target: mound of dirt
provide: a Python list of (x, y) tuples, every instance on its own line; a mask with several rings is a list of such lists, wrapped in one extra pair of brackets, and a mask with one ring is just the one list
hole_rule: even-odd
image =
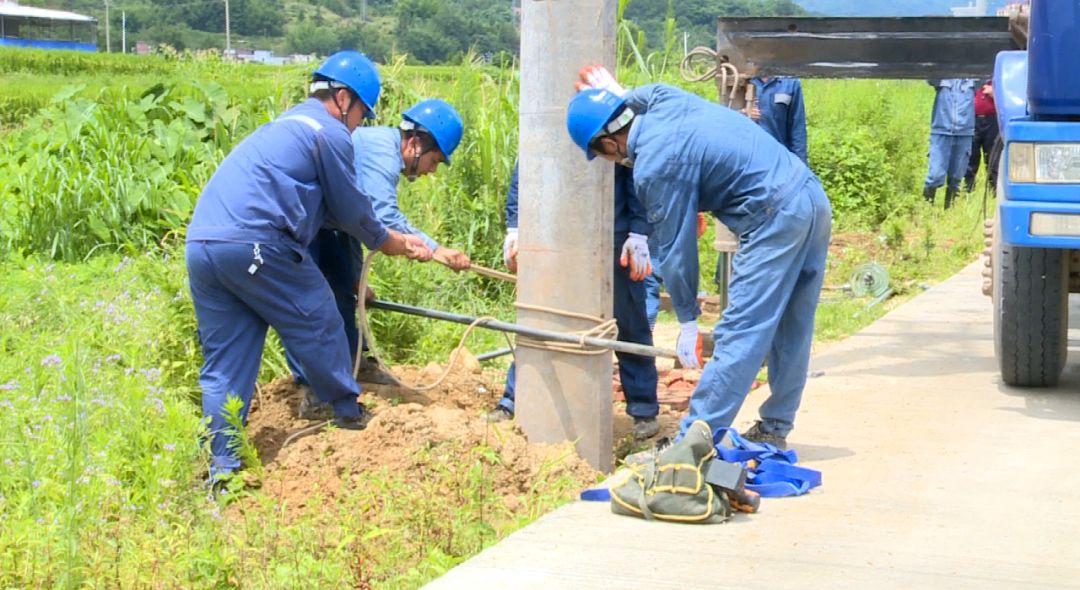
[[(514, 423), (489, 424), (484, 418), (502, 395), (504, 374), (493, 370), (481, 371), (474, 367), (454, 370), (436, 389), (420, 393), (392, 386), (366, 386), (362, 400), (374, 416), (364, 431), (314, 429), (310, 434), (301, 432), (321, 422), (297, 418), (303, 390), (286, 377), (260, 387), (249, 416), (248, 432), (257, 446), (265, 468), (264, 491), (300, 510), (316, 489), (321, 497), (334, 499), (351, 480), (367, 470), (425, 470), (432, 454), (424, 451), (438, 447), (441, 453), (461, 453), (462, 464), (468, 464), (467, 451), (481, 445), (495, 451), (501, 457), (491, 473), (495, 492), (509, 499), (532, 488), (540, 478), (569, 475), (584, 488), (596, 481), (599, 474), (577, 456), (571, 444), (531, 444)], [(617, 403), (614, 419), (615, 453), (618, 458), (652, 443), (632, 441), (632, 420)], [(393, 370), (400, 380), (411, 383), (435, 381), (443, 369), (433, 364), (426, 367), (403, 367)], [(661, 436), (672, 436), (677, 430), (680, 413), (662, 405), (660, 417)]]

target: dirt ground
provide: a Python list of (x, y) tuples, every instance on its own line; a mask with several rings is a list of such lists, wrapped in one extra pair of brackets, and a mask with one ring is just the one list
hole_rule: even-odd
[[(512, 423), (489, 424), (483, 416), (493, 408), (503, 392), (503, 371), (483, 369), (474, 361), (454, 370), (442, 384), (430, 391), (418, 393), (392, 386), (366, 386), (362, 400), (374, 416), (364, 431), (318, 430), (294, 437), (287, 446), (282, 446), (289, 437), (321, 422), (296, 417), (303, 391), (287, 377), (261, 386), (249, 415), (248, 431), (256, 445), (265, 468), (263, 490), (299, 511), (315, 489), (325, 498), (335, 498), (352, 479), (369, 470), (423, 469), (426, 454), (419, 451), (442, 442), (459, 442), (458, 448), (467, 449), (480, 445), (491, 446), (503, 459), (495, 475), (495, 491), (509, 498), (530, 488), (542, 472), (546, 475), (568, 473), (581, 483), (583, 489), (597, 480), (598, 474), (574, 453), (570, 443), (555, 445), (530, 444), (521, 430)], [(632, 421), (621, 402), (614, 401), (615, 455), (619, 457), (651, 445), (653, 441), (635, 442), (632, 438)], [(399, 379), (411, 383), (431, 383), (442, 373), (442, 367), (433, 363), (425, 367), (401, 367), (394, 370)], [(672, 436), (677, 430), (681, 412), (661, 405), (659, 436)]]

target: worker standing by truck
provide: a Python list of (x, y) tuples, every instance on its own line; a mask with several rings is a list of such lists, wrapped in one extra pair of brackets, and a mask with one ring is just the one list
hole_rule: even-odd
[(992, 80), (988, 80), (974, 92), (974, 111), (975, 115), (974, 132), (971, 145), (971, 151), (965, 181), (965, 187), (968, 192), (973, 191), (976, 177), (979, 170), (981, 161), (985, 161), (985, 166), (987, 173), (987, 183), (991, 190), (995, 190), (998, 164), (992, 157), (993, 150), (999, 134), (999, 128), (993, 94)]
[(714, 429), (731, 426), (766, 356), (771, 396), (760, 406), (761, 419), (745, 434), (748, 438), (785, 448), (804, 390), (813, 332), (813, 321), (823, 281), (831, 226), (831, 207), (819, 181), (802, 161), (745, 116), (668, 85), (648, 85), (626, 93), (603, 67), (584, 68), (579, 92), (568, 105), (567, 132), (590, 160), (597, 156), (633, 169), (636, 195), (644, 206), (659, 250), (660, 269), (681, 325), (676, 350), (684, 367), (701, 366), (697, 295), (699, 270), (696, 230), (698, 211), (713, 214), (740, 238), (740, 247), (734, 258), (729, 304), (715, 330), (715, 350), (690, 401), (689, 411), (681, 425), (680, 437), (695, 420), (705, 420)]
[(749, 110), (749, 116), (773, 137), (808, 165), (807, 148), (806, 117), (801, 82), (796, 78), (765, 77), (754, 77), (750, 81), (755, 87), (755, 98)]
[(975, 79), (942, 79), (927, 81), (936, 92), (932, 111), (929, 156), (929, 167), (923, 190), (924, 199), (932, 205), (935, 201), (937, 189), (947, 183), (944, 206), (946, 210), (953, 204), (967, 169), (975, 127), (974, 94)]
[(433, 255), (421, 239), (386, 228), (373, 213), (371, 199), (357, 187), (353, 165), (354, 148), (350, 133), (366, 118), (371, 118), (382, 86), (375, 65), (365, 56), (352, 50), (333, 54), (313, 73), (309, 99), (249, 135), (224, 159), (200, 195), (186, 233), (186, 261), (204, 360), (200, 373), (204, 417), (208, 418), (211, 453), (210, 482), (215, 483), (240, 467), (225, 414), (226, 399), (232, 395), (243, 402), (239, 417), (245, 421), (254, 390), (268, 326), (274, 328), (302, 365), (318, 396), (333, 407), (337, 427), (356, 430), (365, 427), (367, 414), (358, 400), (360, 389), (352, 377), (345, 331), (330, 288), (306, 250), (318, 230), (327, 224), (337, 227), (374, 249), (423, 261)]

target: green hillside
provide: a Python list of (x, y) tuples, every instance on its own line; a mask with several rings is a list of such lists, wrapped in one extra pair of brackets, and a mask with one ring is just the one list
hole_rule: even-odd
[[(358, 48), (381, 61), (394, 52), (408, 54), (413, 61), (423, 63), (456, 62), (469, 51), (507, 58), (518, 53), (517, 6), (521, 0), (229, 0), (232, 43), (236, 48), (271, 49), (279, 53), (311, 53), (325, 55), (343, 47)], [(225, 8), (224, 0), (109, 0), (110, 45), (113, 51), (121, 51), (121, 21), (125, 14), (129, 49), (138, 41), (168, 44), (178, 49), (224, 48)], [(676, 39), (681, 45), (684, 31), (691, 46), (713, 43), (717, 15), (785, 15), (803, 12), (792, 0), (625, 0), (625, 17), (642, 30), (648, 47), (662, 47), (666, 41)], [(99, 18), (99, 47), (105, 48), (105, 6), (101, 0), (23, 0), (23, 4), (70, 10)], [(668, 17), (674, 18), (670, 35), (666, 32)]]

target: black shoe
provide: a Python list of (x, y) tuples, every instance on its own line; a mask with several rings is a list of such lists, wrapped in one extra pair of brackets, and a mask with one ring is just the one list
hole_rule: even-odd
[(366, 357), (361, 361), (356, 380), (360, 383), (379, 385), (397, 385), (398, 381), (372, 357)]
[(787, 450), (786, 437), (772, 433), (766, 432), (761, 421), (755, 421), (754, 425), (740, 436), (753, 442), (769, 444), (782, 451)]
[(370, 421), (371, 415), (363, 405), (359, 405), (359, 414), (354, 417), (335, 416), (332, 421), (335, 427), (344, 430), (348, 430), (359, 431), (364, 429)]
[(958, 188), (948, 188), (946, 191), (944, 206), (945, 209), (949, 209), (953, 204), (958, 194), (959, 190)]
[(644, 440), (653, 437), (658, 433), (659, 429), (658, 423), (656, 417), (633, 417), (633, 435), (635, 440)]
[(923, 195), (925, 200), (932, 205), (935, 201), (937, 188), (935, 187), (925, 186), (923, 191)]
[(485, 420), (490, 423), (498, 423), (513, 420), (514, 416), (513, 412), (502, 406), (497, 406), (496, 408), (485, 416)]
[(301, 388), (304, 393), (298, 409), (298, 416), (302, 419), (317, 419), (332, 412), (332, 408), (330, 404), (319, 400), (309, 385), (300, 385)]

